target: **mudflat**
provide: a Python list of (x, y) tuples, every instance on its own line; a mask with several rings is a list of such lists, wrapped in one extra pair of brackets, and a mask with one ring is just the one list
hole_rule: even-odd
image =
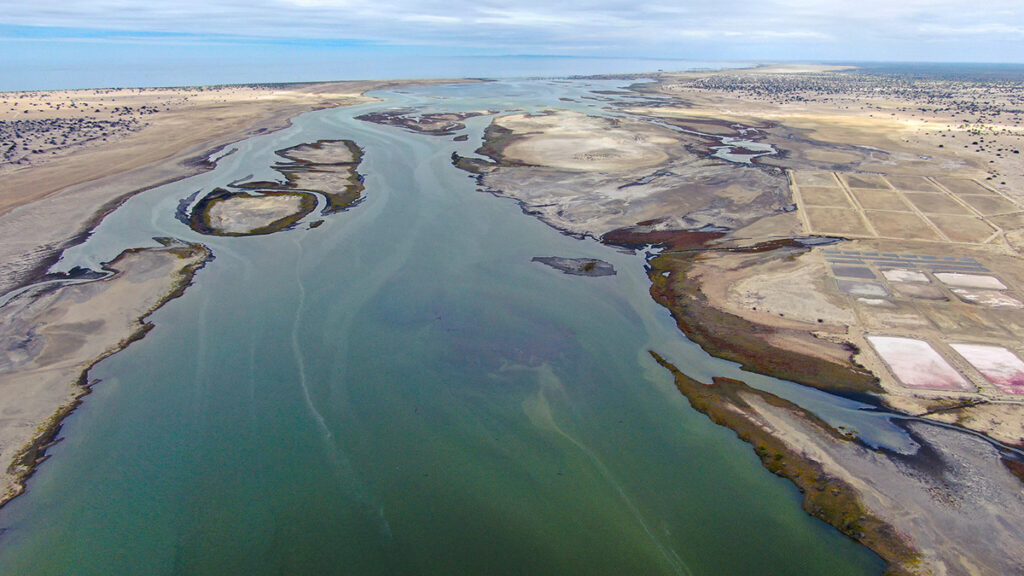
[(42, 284), (31, 287), (0, 307), (0, 458), (5, 464), (0, 489), (0, 504), (23, 491), (25, 480), (43, 455), (47, 443), (55, 438), (62, 419), (88, 391), (88, 371), (91, 366), (141, 337), (154, 326), (145, 322), (146, 316), (181, 293), (211, 255), (204, 246), (166, 240), (164, 247), (126, 251), (105, 267), (110, 275), (102, 279), (62, 285)]
[[(616, 119), (555, 110), (495, 119), (480, 150), (492, 162), (455, 158), (455, 164), (473, 172), (486, 191), (518, 200), (525, 211), (568, 234), (593, 237), (624, 248), (659, 247), (649, 266), (653, 297), (669, 309), (686, 335), (713, 355), (739, 362), (746, 369), (831, 391), (867, 397), (903, 413), (974, 430), (1008, 446), (1024, 447), (1024, 400), (1004, 365), (996, 372), (984, 362), (990, 357), (1024, 359), (1024, 319), (1019, 306), (1024, 290), (1024, 176), (1018, 168), (1024, 132), (1020, 127), (1021, 83), (895, 78), (845, 69), (778, 67), (663, 76), (631, 87), (636, 96), (608, 103)], [(1020, 507), (1019, 467), (1010, 456), (960, 434), (923, 425), (911, 427), (940, 456), (930, 473), (908, 473), (901, 461), (876, 455), (806, 413), (749, 392), (731, 399), (698, 386), (679, 386), (693, 404), (708, 403), (705, 413), (761, 450), (768, 438), (784, 457), (804, 464), (778, 469), (762, 454), (766, 466), (808, 491), (807, 466), (849, 488), (818, 498), (809, 510), (883, 555), (897, 574), (998, 572), (1019, 564), (1020, 538), (1003, 529), (990, 543), (971, 539), (989, 521), (981, 502), (961, 507), (981, 485), (1007, 510)], [(946, 380), (902, 378), (904, 358), (875, 343), (897, 342), (928, 352), (929, 369)], [(854, 508), (879, 521), (869, 529), (845, 516)], [(936, 481), (960, 477), (942, 498), (935, 500)], [(989, 355), (970, 354), (985, 345)]]

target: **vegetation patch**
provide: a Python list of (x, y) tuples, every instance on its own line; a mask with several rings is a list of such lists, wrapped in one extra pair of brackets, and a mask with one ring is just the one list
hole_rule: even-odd
[(528, 164), (515, 160), (511, 160), (505, 157), (504, 150), (511, 144), (517, 140), (517, 134), (511, 130), (492, 122), (484, 131), (483, 145), (476, 152), (479, 154), (487, 156), (493, 159), (496, 165), (505, 167), (518, 166), (525, 166)]
[(767, 338), (779, 329), (752, 322), (709, 305), (701, 290), (699, 280), (690, 273), (693, 263), (701, 255), (699, 251), (671, 251), (662, 253), (650, 261), (648, 273), (652, 282), (651, 293), (656, 301), (669, 309), (681, 330), (691, 339), (711, 355), (741, 364), (745, 370), (763, 374), (834, 392), (871, 393), (881, 392), (877, 379), (871, 372), (853, 363), (852, 356), (857, 350), (850, 348), (851, 360), (849, 364), (840, 364), (816, 357), (772, 346)]
[(652, 357), (672, 373), (677, 387), (695, 410), (704, 414), (715, 423), (733, 430), (741, 440), (753, 446), (763, 465), (774, 474), (792, 481), (803, 494), (802, 506), (808, 513), (823, 520), (875, 552), (889, 564), (888, 575), (910, 574), (919, 561), (919, 553), (907, 545), (892, 526), (867, 511), (861, 502), (856, 489), (847, 482), (827, 473), (819, 463), (794, 450), (757, 422), (755, 410), (744, 397), (756, 397), (774, 407), (780, 408), (818, 429), (834, 441), (845, 442), (849, 440), (815, 416), (792, 403), (776, 396), (753, 388), (741, 381), (727, 378), (714, 378), (712, 385), (706, 385), (687, 376), (652, 350)]

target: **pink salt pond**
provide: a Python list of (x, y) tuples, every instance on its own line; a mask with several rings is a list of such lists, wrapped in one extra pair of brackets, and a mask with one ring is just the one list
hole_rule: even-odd
[(901, 337), (869, 336), (868, 339), (873, 347), (903, 385), (912, 388), (955, 391), (972, 390), (971, 384), (925, 341)]
[(1024, 395), (1024, 362), (1011, 351), (1003, 347), (977, 344), (951, 344), (951, 347), (977, 369), (988, 380), (1004, 393), (1018, 395)]

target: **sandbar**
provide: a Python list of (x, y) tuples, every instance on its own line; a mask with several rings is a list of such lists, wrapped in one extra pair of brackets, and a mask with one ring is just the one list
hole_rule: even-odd
[(16, 296), (0, 309), (0, 448), (0, 461), (6, 463), (0, 485), (0, 504), (24, 490), (24, 482), (44, 455), (47, 444), (55, 439), (62, 420), (89, 390), (88, 371), (93, 365), (145, 335), (154, 326), (144, 321), (149, 314), (184, 291), (196, 272), (210, 259), (210, 253), (204, 246), (164, 240), (164, 247), (127, 250), (103, 268), (110, 274), (98, 280), (34, 286)]

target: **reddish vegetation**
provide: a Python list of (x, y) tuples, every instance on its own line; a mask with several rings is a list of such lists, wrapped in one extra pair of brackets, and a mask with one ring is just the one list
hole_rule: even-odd
[[(766, 338), (777, 332), (777, 328), (752, 322), (710, 306), (701, 290), (700, 280), (689, 274), (693, 264), (708, 249), (711, 242), (724, 236), (722, 232), (651, 230), (649, 224), (609, 231), (602, 239), (604, 243), (633, 248), (654, 245), (663, 246), (666, 251), (649, 261), (649, 276), (652, 282), (651, 293), (656, 301), (670, 310), (678, 325), (687, 337), (713, 356), (740, 363), (746, 370), (784, 379), (824, 390), (859, 393), (880, 391), (876, 377), (867, 370), (853, 363), (840, 364), (816, 357), (772, 346)], [(795, 245), (795, 240), (785, 239), (734, 249), (751, 252), (764, 252)]]
[(1009, 471), (1013, 474), (1024, 483), (1024, 462), (1014, 460), (1004, 459), (1002, 461)]
[(650, 245), (662, 246), (667, 250), (689, 250), (702, 248), (710, 242), (724, 236), (723, 232), (686, 231), (674, 230), (650, 230), (648, 226), (638, 225), (639, 226), (620, 228), (607, 233), (602, 238), (603, 243), (635, 249)]

